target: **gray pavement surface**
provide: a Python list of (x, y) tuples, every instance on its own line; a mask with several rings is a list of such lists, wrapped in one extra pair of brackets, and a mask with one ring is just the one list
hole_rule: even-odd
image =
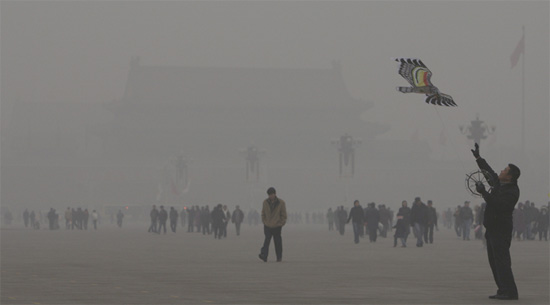
[(379, 238), (376, 243), (369, 243), (368, 238), (355, 245), (349, 224), (343, 237), (321, 225), (286, 225), (283, 230), (283, 263), (274, 262), (274, 248), (271, 244), (269, 261), (265, 263), (257, 258), (263, 239), (263, 227), (243, 225), (241, 237), (235, 236), (234, 227), (229, 227), (228, 239), (214, 240), (213, 236), (184, 232), (180, 226), (178, 232), (159, 235), (147, 233), (148, 224), (126, 224), (121, 230), (112, 225), (103, 225), (96, 231), (32, 230), (16, 225), (1, 230), (1, 261), (0, 304), (503, 304), (549, 304), (549, 243), (536, 241), (512, 242), (513, 269), (520, 294), (520, 301), (501, 301), (488, 299), (496, 290), (484, 250), (480, 241), (461, 241), (451, 230), (441, 229), (435, 236), (435, 243), (417, 249), (411, 237), (407, 248), (393, 248), (393, 238)]

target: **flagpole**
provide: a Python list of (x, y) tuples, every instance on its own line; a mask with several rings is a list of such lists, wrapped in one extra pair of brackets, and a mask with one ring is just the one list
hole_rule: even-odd
[(525, 50), (525, 27), (523, 24), (522, 29), (523, 41), (524, 45), (523, 46), (522, 67), (522, 109), (521, 130), (521, 139), (522, 151), (522, 155), (524, 155), (525, 151), (525, 55), (526, 57)]

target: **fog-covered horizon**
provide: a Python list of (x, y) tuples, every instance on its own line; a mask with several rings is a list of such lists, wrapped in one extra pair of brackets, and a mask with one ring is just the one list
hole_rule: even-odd
[[(549, 2), (460, 1), (268, 2), (194, 2), (132, 1), (34, 2), (1, 1), (1, 123), (2, 206), (90, 206), (110, 204), (153, 204), (162, 192), (162, 167), (171, 165), (176, 157), (183, 153), (189, 161), (189, 187), (170, 202), (197, 205), (221, 203), (253, 207), (261, 204), (268, 186), (274, 186), (296, 211), (321, 210), (343, 204), (349, 207), (353, 199), (384, 204), (395, 209), (402, 200), (431, 199), (442, 210), (473, 199), (464, 188), (464, 176), (477, 168), (469, 150), (474, 143), (458, 130), (478, 117), (496, 130), (482, 141), (482, 153), (497, 172), (512, 162), (522, 169), (520, 200), (534, 200), (539, 206), (548, 202), (549, 182)], [(452, 96), (459, 107), (436, 107), (425, 104), (423, 95), (397, 93), (394, 87), (407, 85), (392, 58), (399, 56), (421, 58), (433, 73), (432, 81), (441, 91)], [(346, 133), (363, 140), (356, 151), (355, 178), (338, 178), (338, 149), (330, 142)], [(260, 180), (246, 183), (243, 149), (253, 144), (267, 153), (260, 160)], [(512, 68), (510, 58), (522, 36), (525, 28), (525, 48), (518, 63)], [(522, 87), (525, 95), (525, 136), (522, 140)]]

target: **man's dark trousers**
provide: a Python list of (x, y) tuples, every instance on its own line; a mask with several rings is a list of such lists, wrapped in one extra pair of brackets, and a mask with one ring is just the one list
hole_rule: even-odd
[(268, 257), (270, 242), (271, 244), (271, 238), (273, 237), (274, 242), (275, 246), (275, 249), (277, 260), (281, 260), (282, 258), (282, 240), (281, 233), (282, 227), (279, 227), (271, 228), (264, 225), (264, 232), (265, 238), (263, 247), (261, 249), (261, 255), (266, 258)]
[(518, 293), (511, 267), (511, 258), (509, 250), (511, 244), (512, 234), (508, 234), (500, 232), (491, 232), (491, 230), (487, 230), (485, 235), (487, 242), (487, 250), (490, 266), (496, 283), (498, 288), (497, 294), (517, 297)]
[(434, 224), (429, 224), (431, 225), (427, 225), (424, 232), (424, 242), (427, 243), (433, 243), (433, 238)]
[(358, 223), (354, 222), (352, 223), (353, 225), (354, 237), (354, 241), (356, 244), (359, 243), (359, 238), (361, 234), (361, 232), (363, 225), (362, 223)]
[(148, 232), (151, 232), (156, 233), (157, 231), (157, 223), (156, 221), (152, 221), (150, 227), (149, 226)]
[(164, 234), (166, 234), (166, 221), (162, 222), (163, 221), (160, 221), (158, 227), (157, 226), (157, 231), (156, 233), (160, 234), (162, 230), (163, 227), (164, 229)]
[(239, 236), (240, 234), (240, 230), (241, 224), (240, 222), (236, 222), (235, 224), (236, 228), (236, 235)]
[(170, 225), (172, 232), (174, 232), (175, 234), (177, 226), (177, 222), (176, 221), (172, 221), (171, 220)]

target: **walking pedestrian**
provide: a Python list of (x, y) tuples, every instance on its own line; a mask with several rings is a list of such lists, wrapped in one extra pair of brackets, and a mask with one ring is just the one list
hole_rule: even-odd
[(236, 231), (236, 235), (238, 236), (240, 235), (240, 231), (241, 225), (244, 220), (244, 214), (242, 210), (241, 211), (239, 205), (237, 205), (235, 210), (231, 218), (232, 223), (236, 224), (235, 225)]
[(211, 213), (212, 226), (212, 230), (214, 234), (214, 238), (221, 239), (223, 235), (223, 225), (225, 218), (225, 213), (223, 212), (222, 205), (218, 203), (213, 209)]
[(465, 201), (463, 206), (460, 211), (460, 215), (462, 226), (462, 234), (463, 240), (470, 240), (470, 230), (472, 226), (473, 220), (474, 218), (472, 209), (469, 207), (470, 201)]
[(406, 228), (405, 227), (404, 240), (406, 244), (408, 237), (410, 234), (410, 226), (411, 228), (410, 219), (411, 210), (408, 206), (407, 207), (408, 203), (405, 199), (402, 202), (402, 207), (398, 210), (398, 214), (401, 214), (403, 217), (403, 222)]
[(353, 208), (350, 211), (349, 216), (346, 222), (347, 223), (349, 223), (351, 219), (352, 221), (353, 230), (354, 234), (354, 240), (355, 244), (359, 244), (359, 238), (361, 229), (364, 225), (365, 220), (363, 208), (360, 205), (359, 200), (355, 200)]
[(402, 247), (406, 247), (406, 238), (408, 226), (405, 220), (404, 219), (404, 214), (403, 216), (401, 212), (398, 212), (397, 216), (397, 220), (396, 225), (392, 228), (396, 228), (394, 235), (394, 247), (398, 246), (397, 245), (397, 240), (400, 239), (401, 241)]
[(339, 210), (337, 211), (338, 223), (339, 231), (340, 235), (344, 235), (345, 233), (345, 223), (348, 216), (347, 212), (344, 208), (344, 206), (340, 206)]
[(97, 230), (97, 226), (99, 217), (98, 212), (97, 214), (96, 210), (93, 210), (91, 215), (92, 217), (93, 224), (94, 226), (94, 230)]
[(187, 220), (188, 218), (188, 225), (187, 232), (190, 233), (194, 232), (194, 227), (195, 227), (194, 223), (195, 215), (195, 209), (193, 205), (192, 207), (186, 210), (188, 215)]
[(173, 233), (176, 233), (177, 223), (179, 215), (177, 211), (174, 207), (171, 207), (170, 210), (169, 219), (170, 217), (170, 227)]
[(415, 236), (417, 239), (416, 247), (423, 247), (423, 237), (426, 226), (428, 219), (428, 213), (427, 206), (422, 202), (420, 197), (416, 197), (411, 210), (411, 225), (413, 228)]
[(29, 213), (28, 209), (25, 209), (24, 213), (23, 211), (23, 218), (25, 227), (28, 227), (29, 221)]
[(157, 224), (159, 213), (159, 212), (156, 207), (156, 205), (153, 205), (153, 207), (150, 213), (150, 216), (151, 224), (148, 230), (148, 232), (157, 233)]
[(166, 223), (168, 218), (168, 214), (163, 205), (161, 205), (160, 208), (158, 215), (158, 229), (157, 233), (160, 234), (162, 229), (164, 229), (164, 234), (166, 234)]
[(424, 235), (424, 242), (427, 243), (433, 243), (433, 237), (434, 227), (437, 227), (437, 214), (436, 210), (433, 206), (433, 204), (432, 200), (428, 200), (427, 202), (428, 206), (428, 220), (426, 228)]
[(458, 205), (453, 214), (455, 222), (454, 221), (454, 226), (455, 232), (459, 238), (461, 237), (463, 232), (462, 231), (463, 226), (461, 218), (461, 211), (462, 207), (459, 205)]
[(367, 209), (365, 209), (365, 221), (367, 225), (368, 230), (369, 240), (371, 242), (376, 242), (377, 238), (378, 225), (380, 221), (380, 216), (379, 212), (376, 208), (376, 206), (374, 202), (370, 202), (372, 203), (369, 203)]
[(57, 217), (58, 217), (54, 209), (52, 208), (51, 208), (47, 215), (47, 216), (49, 223), (49, 228), (50, 230), (54, 230), (56, 229), (55, 225)]
[(120, 209), (119, 210), (116, 216), (117, 220), (117, 224), (120, 229), (122, 227), (122, 223), (123, 221), (124, 215)]
[(548, 210), (544, 205), (541, 209), (537, 219), (537, 230), (539, 234), (539, 241), (541, 241), (543, 236), (545, 241), (549, 240), (548, 239), (548, 231), (549, 221)]
[(222, 223), (222, 234), (225, 239), (227, 236), (227, 227), (229, 222), (231, 218), (231, 214), (228, 209), (227, 205), (223, 205), (222, 211), (224, 212), (224, 219)]
[(259, 255), (259, 257), (262, 261), (267, 262), (269, 247), (272, 237), (274, 241), (277, 262), (282, 262), (282, 253), (283, 249), (281, 236), (282, 228), (286, 223), (287, 218), (286, 205), (285, 201), (277, 197), (275, 188), (271, 187), (267, 190), (268, 198), (262, 203), (262, 221), (264, 225), (264, 233), (265, 237), (263, 246)]

